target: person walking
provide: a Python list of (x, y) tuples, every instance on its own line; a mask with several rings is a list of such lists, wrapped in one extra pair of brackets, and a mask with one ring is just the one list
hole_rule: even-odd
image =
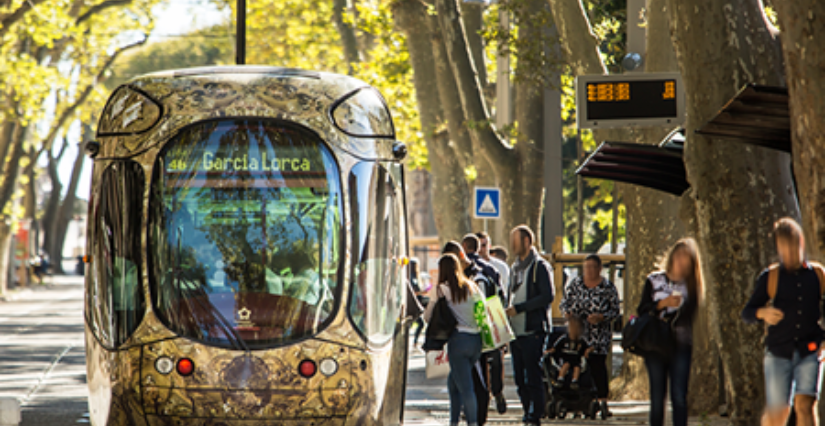
[[(506, 345), (500, 349), (486, 353), (482, 357), (489, 368), (484, 370), (487, 372), (489, 386), (496, 403), (496, 408), (500, 415), (507, 412), (507, 401), (503, 394), (504, 384), (504, 372), (503, 359)], [(491, 242), (489, 235), (485, 232), (479, 232), (475, 234), (478, 240), (478, 256), (483, 260), (491, 264), (498, 272), (501, 278), (500, 285), (501, 290), (500, 295), (502, 304), (507, 307), (506, 295), (509, 284), (510, 269), (506, 262), (491, 256), (490, 252)]]
[[(491, 281), (469, 257), (460, 244), (454, 241), (448, 241), (442, 249), (442, 254), (454, 254), (459, 260), (460, 265), (465, 276), (476, 284), (481, 291), (483, 299), (487, 297), (487, 292), (495, 292), (496, 287)], [(487, 420), (489, 411), (490, 389), (487, 378), (486, 372), (488, 368), (485, 358), (482, 354), (473, 370), (472, 376), (477, 404), (476, 404), (478, 412), (477, 419), (479, 425), (485, 425)]]
[(688, 417), (687, 404), (688, 383), (692, 356), (692, 329), (696, 311), (701, 302), (702, 282), (700, 259), (695, 241), (691, 238), (680, 239), (667, 253), (660, 270), (649, 275), (644, 285), (637, 311), (637, 315), (651, 313), (669, 322), (673, 331), (674, 345), (669, 355), (647, 354), (644, 358), (649, 378), (650, 400), (650, 417), (649, 422), (651, 426), (662, 426), (665, 418), (665, 397), (668, 393), (668, 381), (672, 408), (672, 418), (674, 426), (686, 426)]
[(602, 260), (597, 254), (591, 254), (586, 257), (583, 267), (583, 275), (572, 279), (565, 287), (563, 299), (560, 303), (560, 309), (566, 318), (577, 317), (582, 319), (584, 323), (584, 334), (587, 345), (594, 348), (589, 357), (589, 365), (597, 390), (602, 412), (609, 415), (607, 403), (609, 395), (609, 386), (610, 376), (607, 366), (607, 357), (612, 348), (612, 336), (611, 321), (615, 320), (620, 315), (620, 302), (617, 290), (611, 282), (602, 276)]
[(448, 389), (450, 401), (450, 425), (458, 425), (462, 409), (469, 426), (479, 426), (477, 409), (478, 410), (472, 375), (474, 366), (481, 356), (482, 343), (479, 328), (474, 315), (475, 304), (485, 300), (478, 286), (464, 275), (461, 262), (456, 255), (448, 253), (439, 258), (439, 275), (438, 284), (431, 289), (430, 301), (424, 315), (428, 322), (439, 297), (444, 297), (457, 321), (456, 327), (447, 343), (450, 371), (448, 378)]
[(532, 425), (540, 425), (540, 419), (544, 417), (545, 399), (545, 390), (543, 384), (543, 373), (540, 365), (543, 352), (544, 342), (552, 327), (550, 308), (555, 296), (550, 265), (542, 258), (534, 247), (535, 237), (531, 229), (524, 224), (513, 229), (511, 233), (511, 249), (517, 258), (511, 269), (509, 296), (509, 306), (506, 311), (511, 323), (516, 339), (510, 343), (510, 348), (516, 385), (524, 413), (523, 422)]
[(818, 323), (821, 315), (820, 307), (824, 273), (821, 265), (806, 261), (804, 234), (798, 223), (790, 218), (783, 218), (776, 222), (774, 228), (774, 238), (780, 262), (769, 267), (759, 275), (752, 295), (742, 312), (742, 318), (749, 323), (763, 322), (766, 326), (764, 365), (766, 408), (763, 425), (785, 425), (790, 412), (789, 405), (793, 391), (793, 404), (797, 426), (814, 426), (814, 413), (820, 379), (820, 357), (824, 349), (823, 332)]
[[(504, 255), (504, 260), (492, 256), (491, 253), (492, 242), (489, 235), (485, 232), (479, 232), (475, 234), (479, 241), (478, 252), (479, 257), (490, 264), (499, 272), (500, 278), (500, 284), (505, 293), (504, 296), (506, 296), (506, 290), (510, 287), (509, 283), (510, 277), (510, 269), (506, 262), (506, 252)], [(502, 300), (502, 303), (506, 303), (506, 300)]]
[[(500, 260), (506, 264), (509, 254), (505, 247), (498, 245), (500, 246), (493, 246), (490, 250), (490, 256), (499, 260)], [(509, 276), (508, 279), (508, 285), (504, 288), (509, 288)], [(508, 268), (509, 271), (509, 265)]]
[(488, 298), (497, 294), (503, 297), (503, 290), (501, 287), (501, 276), (499, 271), (489, 262), (481, 257), (478, 252), (480, 247), (480, 239), (474, 234), (466, 234), (462, 241), (462, 247), (467, 257), (481, 272), (487, 280), (488, 287), (485, 292)]
[[(427, 289), (422, 288), (422, 283), (420, 275), (420, 264), (418, 259), (410, 259), (410, 283), (412, 290), (415, 294), (416, 298), (420, 304), (424, 307), (428, 306), (429, 301), (427, 295)], [(414, 337), (414, 342), (413, 347), (420, 351), (418, 344), (419, 338), (425, 326), (424, 319), (420, 316), (413, 322), (416, 326)]]

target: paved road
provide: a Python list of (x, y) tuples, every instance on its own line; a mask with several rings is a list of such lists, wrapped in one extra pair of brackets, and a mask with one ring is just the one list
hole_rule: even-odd
[[(0, 301), (0, 397), (12, 396), (19, 399), (23, 406), (23, 426), (66, 426), (88, 423), (87, 414), (82, 309), (82, 283), (79, 277), (53, 277), (48, 284), (13, 294), (9, 301)], [(410, 357), (405, 424), (418, 426), (447, 424), (449, 403), (444, 379), (426, 380), (424, 372), (424, 355), (414, 350)], [(624, 402), (613, 405), (615, 416), (608, 423), (614, 425), (631, 425), (646, 424), (646, 403)], [(505, 392), (510, 404), (507, 415), (500, 416), (491, 408), (490, 425), (520, 424), (521, 411), (512, 381), (512, 372), (508, 368)], [(564, 424), (602, 423), (580, 420), (566, 420)], [(698, 418), (691, 424), (700, 424)]]

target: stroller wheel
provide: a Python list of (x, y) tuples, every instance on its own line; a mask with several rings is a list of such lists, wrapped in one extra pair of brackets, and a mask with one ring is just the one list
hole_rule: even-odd
[(567, 414), (567, 410), (562, 401), (558, 401), (556, 405), (556, 414), (558, 419), (563, 419), (565, 418)]
[(590, 404), (588, 413), (588, 417), (591, 419), (595, 420), (600, 409), (600, 405), (598, 400), (592, 400)]
[(556, 416), (556, 409), (555, 411), (556, 406), (555, 402), (553, 400), (549, 400), (546, 404), (545, 410), (545, 414), (547, 418), (553, 420)]

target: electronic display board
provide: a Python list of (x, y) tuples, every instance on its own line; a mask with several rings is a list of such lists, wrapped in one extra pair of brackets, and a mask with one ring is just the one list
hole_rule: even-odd
[(643, 126), (672, 125), (681, 124), (684, 120), (684, 95), (680, 73), (634, 73), (618, 75), (591, 75), (579, 76), (576, 80), (577, 124), (579, 128), (597, 128)]

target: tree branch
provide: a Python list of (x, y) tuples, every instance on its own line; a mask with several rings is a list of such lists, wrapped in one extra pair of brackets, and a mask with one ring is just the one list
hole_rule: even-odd
[(23, 16), (39, 4), (44, 2), (46, 0), (29, 0), (23, 2), (15, 11), (0, 20), (0, 38), (9, 31), (10, 27), (18, 21), (23, 18)]
[(436, 9), (450, 63), (458, 89), (460, 100), (464, 110), (465, 118), (469, 123), (470, 133), (475, 146), (494, 168), (498, 177), (502, 178), (512, 171), (513, 161), (516, 152), (499, 137), (493, 128), (476, 70), (472, 59), (465, 32), (456, 0), (435, 0)]
[(607, 70), (602, 61), (598, 47), (599, 40), (593, 32), (587, 15), (581, 0), (548, 0), (559, 34), (561, 47), (575, 75), (594, 74), (607, 74)]
[(134, 0), (107, 0), (96, 5), (92, 6), (84, 13), (79, 16), (76, 21), (76, 25), (79, 25), (93, 16), (103, 11), (112, 7), (123, 6), (130, 4)]
[(83, 104), (99, 82), (102, 80), (105, 73), (111, 66), (120, 54), (128, 50), (144, 44), (148, 40), (148, 36), (144, 36), (143, 40), (122, 47), (118, 49), (107, 59), (91, 82), (82, 90), (74, 102), (61, 112), (60, 116), (52, 125), (47, 136), (41, 143), (40, 153), (41, 152), (50, 148), (57, 134), (79, 107)]

